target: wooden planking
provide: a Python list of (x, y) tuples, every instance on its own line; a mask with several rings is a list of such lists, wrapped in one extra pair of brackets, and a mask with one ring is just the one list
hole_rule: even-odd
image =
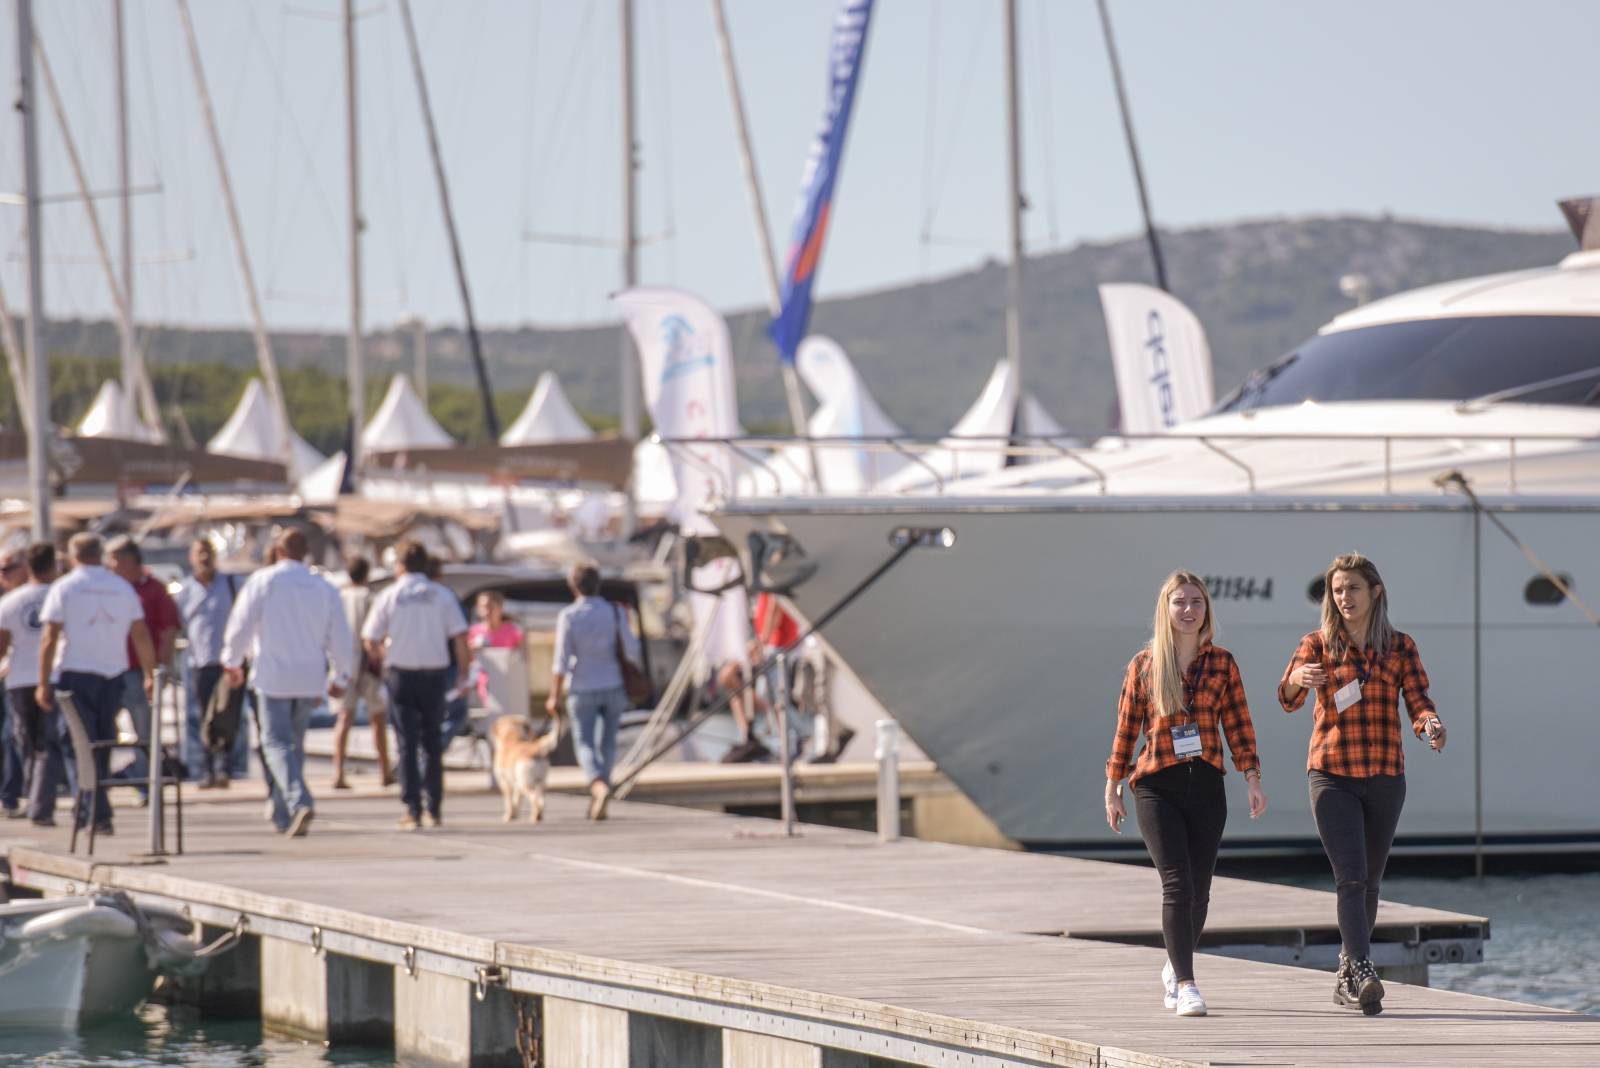
[[(174, 886), (342, 929), (382, 932), (448, 953), (501, 944), (578, 961), (618, 961), (623, 974), (716, 976), (734, 989), (799, 991), (823, 1013), (835, 1005), (873, 1003), (912, 1019), (980, 1021), (974, 1033), (1075, 1041), (1180, 1059), (1239, 1063), (1484, 1064), (1536, 1057), (1551, 1063), (1600, 1063), (1600, 1019), (1396, 985), (1384, 1016), (1367, 1020), (1331, 1005), (1327, 974), (1221, 958), (1203, 957), (1202, 981), (1214, 1014), (1203, 1021), (1178, 1021), (1155, 1000), (1159, 950), (1018, 934), (1102, 922), (1148, 927), (1159, 917), (1154, 874), (1125, 866), (908, 842), (881, 847), (869, 836), (808, 826), (800, 839), (783, 839), (771, 823), (635, 804), (618, 805), (612, 820), (596, 825), (582, 820), (577, 799), (553, 797), (545, 824), (499, 824), (495, 798), (451, 797), (444, 831), (410, 836), (391, 831), (398, 808), (392, 797), (323, 798), (311, 837), (293, 842), (270, 834), (260, 820), (259, 803), (210, 803), (189, 808), (190, 854), (161, 867), (119, 869), (114, 878), (125, 885)], [(1330, 895), (1228, 880), (1214, 891), (1214, 914), (1230, 899), (1255, 929), (1269, 912), (1276, 920), (1331, 913)], [(102, 862), (139, 847), (140, 818), (124, 811), (121, 837), (102, 841)], [(1452, 914), (1396, 907), (1392, 915), (1453, 923)], [(59, 853), (65, 840), (61, 831), (34, 841)]]

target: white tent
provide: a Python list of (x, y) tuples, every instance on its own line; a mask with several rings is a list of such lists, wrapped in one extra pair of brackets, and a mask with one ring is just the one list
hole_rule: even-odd
[[(881, 438), (901, 435), (901, 428), (881, 409), (841, 347), (827, 337), (813, 336), (801, 341), (795, 365), (803, 381), (819, 402), (807, 424), (812, 438)], [(869, 488), (900, 471), (908, 461), (900, 454), (882, 449), (852, 449), (835, 446), (819, 446), (813, 450), (821, 471), (822, 490), (827, 496), (855, 493)], [(803, 455), (795, 458), (805, 471), (810, 469)], [(791, 451), (804, 452), (793, 446)]]
[(116, 380), (107, 378), (102, 384), (94, 400), (77, 427), (77, 434), (83, 437), (106, 438), (157, 443), (163, 440), (161, 434), (141, 421), (135, 413), (134, 407)]
[[(228, 420), (207, 444), (208, 451), (219, 454), (276, 462), (283, 461), (281, 428), (260, 380), (252, 377)], [(299, 479), (323, 463), (324, 457), (292, 430), (290, 479)]]
[(540, 377), (523, 411), (502, 435), (500, 441), (504, 445), (520, 445), (589, 439), (593, 437), (593, 431), (572, 406), (554, 373), (546, 371)]
[(337, 502), (343, 482), (347, 460), (346, 453), (341, 450), (298, 478), (296, 485), (296, 492), (306, 504), (329, 504)]
[(456, 443), (433, 418), (412, 387), (407, 376), (397, 373), (391, 380), (388, 390), (377, 411), (364, 428), (361, 437), (362, 452), (388, 451), (414, 448), (447, 447)]

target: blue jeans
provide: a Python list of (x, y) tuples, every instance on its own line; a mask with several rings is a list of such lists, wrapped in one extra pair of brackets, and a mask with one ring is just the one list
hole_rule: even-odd
[(36, 703), (34, 687), (16, 687), (7, 690), (5, 699), (12, 727), (12, 736), (21, 755), (28, 785), (28, 816), (35, 820), (47, 820), (53, 817), (58, 787), (65, 777), (66, 748), (61, 718), (55, 711), (41, 709)]
[[(189, 665), (187, 673), (185, 724), (180, 745), (184, 764), (191, 780), (199, 778), (207, 772), (207, 755), (200, 734), (204, 710), (224, 671), (220, 664), (198, 665)], [(247, 708), (242, 716), (239, 731), (224, 768), (215, 759), (210, 763), (218, 774), (225, 771), (230, 778), (243, 778), (249, 774), (248, 758), (250, 749), (250, 714)], [(246, 702), (254, 702), (255, 691), (246, 691)]]
[[(118, 773), (118, 777), (147, 782), (149, 774), (148, 750), (151, 721), (151, 707), (149, 697), (144, 690), (144, 676), (140, 668), (126, 670), (120, 677), (121, 684), (120, 707), (129, 712), (140, 746), (134, 753), (133, 761)], [(142, 797), (149, 791), (142, 786), (139, 791)]]
[(418, 817), (424, 809), (436, 818), (440, 816), (443, 786), (442, 749), (442, 725), (446, 688), (446, 669), (428, 670), (407, 670), (390, 668), (383, 676), (390, 703), (390, 719), (397, 736), (396, 768), (402, 800), (412, 817)]
[(260, 724), (262, 749), (269, 778), (271, 821), (280, 832), (287, 829), (295, 813), (315, 806), (304, 777), (305, 735), (312, 712), (322, 704), (322, 697), (271, 697), (257, 692), (257, 708), (261, 711)]
[[(114, 740), (116, 716), (123, 702), (123, 676), (103, 676), (85, 672), (62, 671), (56, 689), (73, 694), (74, 703), (91, 741)], [(112, 812), (105, 791), (96, 791), (92, 821), (103, 827), (111, 826)], [(76, 793), (78, 785), (70, 738), (62, 725), (62, 738), (67, 757), (68, 786)], [(109, 750), (99, 750), (93, 755), (97, 776), (103, 782), (109, 775)], [(87, 825), (91, 815), (80, 805), (75, 817), (79, 826)]]
[(574, 727), (574, 739), (577, 759), (589, 782), (602, 781), (609, 785), (615, 760), (620, 720), (630, 703), (623, 687), (573, 693), (567, 696), (567, 709)]

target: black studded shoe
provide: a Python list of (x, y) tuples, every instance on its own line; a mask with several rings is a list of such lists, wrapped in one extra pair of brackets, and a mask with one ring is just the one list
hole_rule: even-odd
[(1358, 1004), (1365, 1015), (1376, 1015), (1382, 1011), (1382, 1002), (1385, 992), (1383, 985), (1370, 958), (1362, 957), (1350, 961), (1350, 975), (1356, 990)]
[(1333, 1001), (1336, 1005), (1351, 1007), (1360, 1007), (1359, 990), (1352, 975), (1352, 962), (1344, 953), (1339, 954), (1339, 966), (1336, 972)]

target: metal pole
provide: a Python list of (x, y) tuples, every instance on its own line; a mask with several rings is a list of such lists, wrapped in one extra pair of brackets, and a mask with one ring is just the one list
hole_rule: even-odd
[[(624, 290), (635, 287), (638, 275), (636, 231), (637, 219), (635, 104), (633, 23), (633, 0), (620, 0), (621, 74), (621, 121), (623, 146), (622, 201), (622, 281)], [(622, 432), (625, 439), (631, 442), (639, 440), (641, 424), (640, 367), (630, 333), (623, 328), (620, 332), (620, 401)], [(631, 535), (637, 523), (637, 506), (633, 476), (630, 475), (624, 514), (624, 536)]]
[(364, 225), (360, 216), (357, 81), (354, 0), (343, 0), (347, 137), (347, 192), (348, 200), (350, 319), (347, 343), (347, 372), (350, 401), (351, 432), (349, 470), (359, 471), (361, 460), (361, 437), (364, 424), (365, 380), (362, 346), (361, 233)]
[(1157, 283), (1164, 292), (1169, 290), (1164, 260), (1153, 221), (1146, 182), (1132, 124), (1131, 114), (1106, 0), (1097, 0), (1100, 17), (1123, 127), (1130, 157)]
[[(414, 73), (439, 195), (450, 245), (455, 275), (463, 305), (469, 341), (469, 351), (474, 367), (489, 441), (497, 443), (500, 436), (500, 427), (494, 404), (464, 265), (460, 240), (452, 209), (447, 179), (442, 160), (409, 0), (401, 0), (400, 7)], [(426, 386), (419, 382), (424, 406), (427, 402)]]
[(416, 388), (426, 405), (429, 393), (428, 366), (428, 343), (426, 322), (419, 316), (412, 319)]
[[(1006, 293), (1007, 308), (1006, 329), (1006, 351), (1011, 370), (1018, 414), (1024, 405), (1023, 362), (1021, 320), (1023, 264), (1022, 212), (1024, 208), (1020, 130), (1016, 0), (1004, 0), (1004, 19), (1006, 82), (1007, 164), (1009, 235), (1009, 257)], [(1013, 421), (1013, 431), (1020, 425), (1020, 414)]]
[(900, 837), (900, 795), (898, 762), (900, 726), (893, 718), (876, 720), (876, 743), (875, 756), (878, 766), (877, 795), (877, 814), (878, 836), (881, 842), (894, 841)]
[(42, 240), (37, 143), (32, 9), (30, 0), (16, 0), (19, 89), (18, 98), (22, 124), (23, 193), (27, 247), (28, 314), (24, 330), (27, 357), (28, 401), (32, 413), (28, 421), (28, 465), (32, 504), (32, 535), (35, 540), (52, 540), (51, 495), (47, 449), (47, 431), (49, 427), (49, 367), (41, 342), (44, 308), (42, 273)]
[(270, 339), (268, 335), (235, 198), (187, 0), (177, 0), (177, 8), (184, 33), (198, 100), (218, 178), (250, 315), (258, 364), (280, 429), (280, 448), (286, 479), (293, 479), (293, 430), (288, 415)]
[(787, 653), (781, 651), (775, 658), (776, 686), (776, 696), (778, 711), (778, 725), (780, 737), (779, 753), (781, 762), (780, 808), (786, 836), (794, 837), (796, 820), (794, 789), (794, 754), (791, 730), (793, 710), (789, 683)]
[[(140, 360), (133, 314), (134, 304), (134, 267), (132, 237), (132, 211), (127, 104), (127, 77), (124, 8), (124, 0), (114, 0), (113, 9), (117, 120), (117, 147), (120, 188), (122, 283), (128, 314), (127, 319), (119, 322), (123, 395), (129, 398), (141, 397), (137, 370)], [(160, 424), (157, 413), (145, 412), (145, 421)]]
[[(749, 136), (748, 125), (730, 39), (723, 0), (710, 0), (716, 38), (737, 132), (741, 166), (748, 200), (754, 217), (763, 276), (766, 283), (769, 313), (776, 319), (781, 310), (781, 288), (769, 232), (765, 207)], [(785, 360), (782, 364), (782, 375), (792, 425), (796, 436), (809, 438), (809, 426), (798, 376), (793, 365)], [(814, 488), (822, 492), (821, 471), (814, 446), (808, 444), (807, 448)]]
[(1484, 876), (1483, 781), (1482, 753), (1483, 749), (1482, 714), (1482, 630), (1481, 611), (1482, 593), (1481, 538), (1482, 509), (1474, 495), (1473, 524), (1474, 578), (1473, 597), (1473, 644), (1474, 781), (1475, 824), (1474, 855), (1475, 875), (1480, 884)]
[(149, 770), (147, 787), (149, 800), (150, 841), (148, 856), (162, 856), (166, 854), (164, 846), (164, 800), (162, 787), (163, 757), (161, 742), (162, 720), (162, 700), (166, 686), (166, 668), (158, 667), (154, 674), (147, 745)]

